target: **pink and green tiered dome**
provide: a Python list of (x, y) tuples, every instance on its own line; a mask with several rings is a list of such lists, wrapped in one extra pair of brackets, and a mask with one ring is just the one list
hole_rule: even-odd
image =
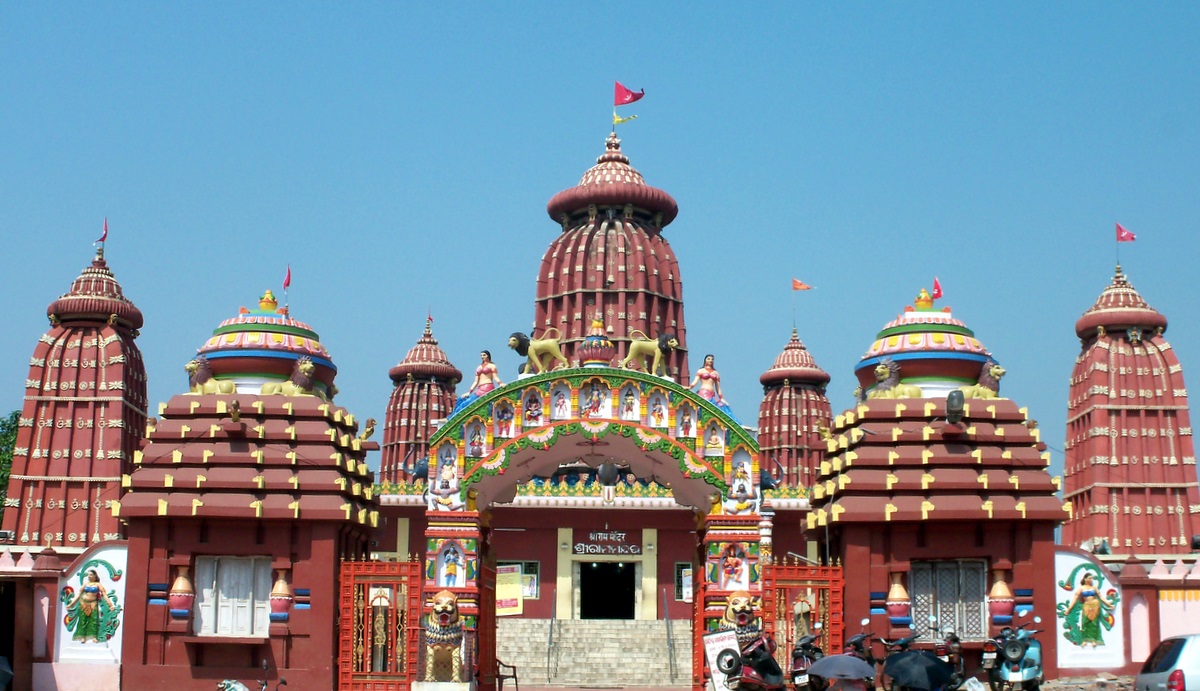
[(984, 363), (994, 358), (963, 322), (953, 317), (949, 308), (934, 308), (934, 300), (923, 288), (912, 306), (906, 307), (904, 313), (881, 330), (854, 372), (864, 391), (868, 391), (876, 386), (875, 367), (883, 360), (889, 358), (900, 366), (901, 382), (920, 386), (925, 397), (943, 397), (953, 389), (977, 382)]
[(315, 366), (314, 378), (319, 388), (323, 386), (327, 392), (331, 389), (337, 370), (327, 351), (310, 325), (291, 318), (285, 308), (281, 309), (269, 289), (259, 300), (258, 309), (242, 308), (236, 317), (223, 321), (197, 353), (207, 358), (215, 379), (236, 381), (238, 393), (258, 393), (263, 383), (290, 378), (298, 358), (309, 357)]

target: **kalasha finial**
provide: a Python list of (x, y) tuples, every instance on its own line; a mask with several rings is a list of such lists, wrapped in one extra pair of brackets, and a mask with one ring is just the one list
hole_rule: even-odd
[(424, 331), (424, 336), (432, 336), (431, 327), (434, 320), (430, 312), (427, 311), (427, 318)]
[(614, 131), (607, 136), (606, 143), (606, 149), (609, 151), (620, 151), (620, 146), (621, 140), (619, 139)]
[(920, 309), (929, 309), (933, 307), (934, 299), (926, 288), (921, 288), (918, 295), (914, 301), (915, 306)]

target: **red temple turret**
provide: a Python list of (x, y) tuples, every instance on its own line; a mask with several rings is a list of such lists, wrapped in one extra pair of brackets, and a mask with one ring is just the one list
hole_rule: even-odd
[(626, 357), (630, 340), (640, 332), (651, 339), (670, 332), (678, 339), (679, 347), (667, 357), (667, 371), (679, 381), (687, 381), (688, 374), (681, 280), (678, 260), (661, 232), (678, 214), (678, 205), (667, 192), (647, 185), (620, 149), (620, 140), (612, 133), (606, 141), (606, 152), (597, 159), (597, 164), (586, 172), (578, 185), (556, 194), (546, 206), (550, 217), (561, 224), (563, 232), (545, 252), (538, 278), (534, 331), (538, 338), (551, 329), (558, 329), (563, 352), (572, 363), (578, 359), (577, 347), (586, 338), (592, 317), (601, 318), (620, 358)]
[(1168, 320), (1144, 301), (1117, 265), (1114, 279), (1076, 323), (1076, 332), (1083, 346), (1073, 370), (1070, 386), (1065, 454), (1065, 496), (1073, 507), (1073, 517), (1063, 526), (1063, 544), (1096, 548), (1105, 545), (1115, 554), (1190, 553), (1192, 536), (1200, 533), (1200, 506), (1194, 445), (1181, 364), (1163, 335)]
[(122, 473), (127, 473), (146, 426), (146, 376), (142, 356), (134, 342), (143, 323), (143, 314), (127, 299), (106, 263), (102, 246), (68, 291), (46, 309), (52, 327), (40, 339), (31, 358), (2, 527), (13, 532), (17, 547), (54, 547), (57, 551), (78, 552), (101, 540), (121, 537), (122, 528), (110, 509), (120, 492)]
[(428, 319), (421, 337), (400, 363), (388, 371), (395, 386), (389, 400), (385, 417), (380, 483), (399, 483), (408, 480), (418, 460), (428, 456), (428, 440), (436, 428), (434, 423), (447, 417), (455, 406), (455, 386), (462, 378), (462, 373), (448, 359), (431, 332), (432, 319)]
[(759, 413), (759, 442), (761, 455), (778, 462), (784, 470), (783, 483), (807, 487), (815, 480), (824, 452), (825, 444), (821, 437), (821, 427), (828, 428), (831, 423), (831, 407), (825, 391), (831, 376), (818, 366), (799, 338), (795, 327), (789, 342), (770, 368), (759, 377), (765, 392)]

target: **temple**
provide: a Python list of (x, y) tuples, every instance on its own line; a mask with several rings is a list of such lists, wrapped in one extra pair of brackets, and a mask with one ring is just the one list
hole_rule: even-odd
[(764, 373), (757, 419), (738, 417), (725, 400), (719, 366), (738, 352), (689, 357), (680, 262), (663, 233), (680, 211), (670, 194), (647, 184), (612, 133), (578, 184), (554, 195), (545, 208), (557, 229), (537, 271), (531, 331), (478, 336), (518, 354), (521, 370), (502, 373), (488, 349), (470, 363), (451, 363), (427, 320), (412, 346), (386, 375), (392, 383), (377, 444), (375, 421), (337, 405), (337, 367), (313, 325), (296, 319), (269, 291), (225, 320), (180, 339), (176, 392), (147, 418), (146, 374), (134, 341), (144, 322), (99, 253), (66, 294), (49, 305), (50, 328), (33, 349), (0, 540), (0, 653), (15, 669), (14, 691), (66, 688), (238, 689), (239, 680), (303, 691), (498, 689), (505, 680), (578, 688), (618, 684), (706, 689), (720, 679), (714, 653), (772, 636), (785, 669), (795, 641), (815, 632), (823, 651), (839, 651), (854, 629), (932, 649), (937, 631), (957, 631), (968, 671), (980, 668), (987, 643), (1006, 628), (1040, 618), (1045, 675), (1133, 672), (1163, 636), (1197, 630), (1186, 604), (1200, 598), (1196, 465), (1181, 365), (1163, 337), (1167, 320), (1143, 301), (1121, 271), (1075, 326), (1083, 345), (1070, 385), (1065, 480), (1050, 474), (1050, 450), (1030, 411), (1001, 392), (1005, 369), (966, 322), (924, 289), (873, 337), (853, 372), (858, 388), (853, 407), (838, 412), (825, 394), (832, 377), (804, 346), (824, 333), (800, 323)]
[(1082, 347), (1072, 372), (1068, 404), (1069, 415), (1065, 452), (1065, 498), (1071, 502), (1074, 514), (1063, 526), (1062, 543), (1108, 554), (1185, 554), (1196, 550), (1195, 536), (1200, 535), (1200, 491), (1197, 487), (1196, 459), (1182, 366), (1164, 335), (1168, 319), (1148, 305), (1117, 265), (1113, 280), (1074, 325)]

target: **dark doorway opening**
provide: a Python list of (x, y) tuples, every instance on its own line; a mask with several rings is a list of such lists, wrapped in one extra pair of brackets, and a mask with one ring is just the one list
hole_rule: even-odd
[[(15, 610), (17, 584), (11, 581), (0, 581), (0, 656), (11, 668), (14, 664), (15, 636), (16, 621)], [(12, 683), (0, 683), (0, 691), (12, 688)]]
[(585, 562), (580, 564), (580, 619), (621, 619), (630, 620), (635, 618), (635, 575), (636, 569), (634, 564), (621, 562)]

